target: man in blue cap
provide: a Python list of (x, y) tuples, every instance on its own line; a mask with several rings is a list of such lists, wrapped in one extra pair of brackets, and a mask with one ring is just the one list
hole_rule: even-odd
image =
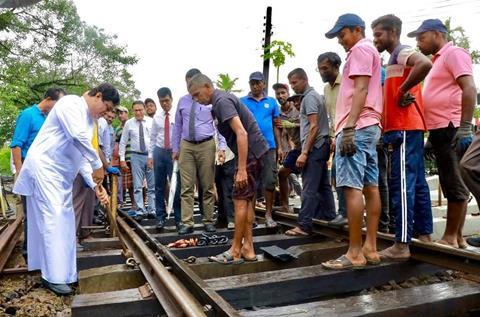
[[(330, 39), (336, 37), (347, 53), (346, 62), (343, 71), (339, 94), (337, 99), (335, 120), (336, 146), (336, 177), (337, 187), (342, 187), (344, 193), (348, 218), (349, 230), (349, 248), (346, 254), (336, 259), (321, 264), (328, 269), (344, 269), (365, 266), (367, 262), (376, 264), (380, 261), (376, 246), (376, 236), (380, 213), (380, 197), (378, 187), (378, 160), (376, 146), (380, 136), (380, 123), (382, 108), (381, 63), (379, 54), (370, 40), (365, 39), (365, 23), (360, 17), (354, 14), (345, 14), (339, 17), (334, 27), (325, 36)], [(367, 211), (367, 235), (362, 248), (362, 236), (361, 229), (363, 214), (365, 207)], [(365, 204), (363, 198), (362, 193), (365, 197)]]
[[(445, 231), (441, 239), (436, 242), (458, 248), (467, 247), (462, 234), (469, 194), (466, 184), (473, 189), (476, 182), (472, 182), (466, 173), (461, 174), (459, 162), (472, 141), (473, 131), (472, 117), (476, 101), (476, 90), (473, 75), (472, 61), (468, 52), (462, 48), (454, 46), (447, 38), (447, 30), (444, 24), (438, 19), (429, 19), (424, 21), (418, 29), (408, 34), (409, 37), (415, 37), (420, 51), (426, 55), (433, 55), (432, 61), (433, 65), (428, 75), (425, 79), (423, 89), (423, 96), (426, 126), (429, 131), (429, 139), (435, 155), (438, 168), (440, 183), (447, 201), (447, 221)], [(464, 169), (471, 165), (469, 154), (474, 153), (470, 149), (464, 159)]]
[(279, 152), (278, 156), (282, 157), (280, 143), (281, 137), (280, 130), (275, 126), (274, 121), (280, 116), (279, 107), (275, 99), (266, 95), (265, 90), (265, 83), (263, 74), (257, 70), (251, 74), (249, 78), (250, 91), (248, 95), (241, 98), (241, 102), (248, 108), (253, 115), (261, 131), (269, 146), (269, 151), (263, 156), (262, 160), (263, 166), (261, 176), (261, 181), (264, 192), (266, 207), (266, 227), (274, 227), (278, 224), (272, 219), (272, 213), (274, 196), (274, 192), (277, 181), (278, 167), (277, 169), (277, 148)]

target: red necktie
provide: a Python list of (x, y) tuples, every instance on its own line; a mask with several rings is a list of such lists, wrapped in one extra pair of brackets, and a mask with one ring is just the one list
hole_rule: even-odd
[(169, 119), (169, 113), (167, 112), (165, 113), (164, 132), (164, 148), (166, 149), (170, 149), (170, 135), (169, 128), (170, 124)]

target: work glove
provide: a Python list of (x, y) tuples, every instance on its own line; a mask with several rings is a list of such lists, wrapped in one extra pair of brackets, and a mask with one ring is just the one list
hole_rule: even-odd
[(462, 121), (459, 128), (458, 128), (453, 140), (453, 143), (456, 151), (459, 158), (461, 158), (468, 148), (472, 142), (473, 138), (473, 124), (470, 122), (466, 121)]
[(424, 145), (424, 158), (429, 161), (435, 161), (436, 159), (433, 148), (432, 143), (431, 144), (429, 137)]
[(407, 92), (404, 92), (400, 90), (398, 90), (397, 95), (398, 105), (403, 108), (408, 106), (417, 100), (415, 98), (411, 93)]
[(356, 152), (356, 147), (354, 142), (355, 130), (355, 126), (351, 126), (353, 127), (347, 127), (342, 130), (343, 134), (342, 133), (342, 138), (340, 146), (340, 153), (342, 157), (346, 155), (349, 156), (353, 156)]
[(120, 174), (120, 170), (116, 167), (114, 167), (110, 166), (106, 168), (106, 172), (109, 174), (121, 175)]

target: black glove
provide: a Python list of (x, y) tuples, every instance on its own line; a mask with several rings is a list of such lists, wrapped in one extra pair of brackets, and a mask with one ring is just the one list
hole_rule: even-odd
[(342, 138), (340, 146), (340, 152), (341, 156), (353, 156), (356, 152), (356, 146), (354, 141), (355, 133), (355, 126), (351, 126), (353, 127), (347, 127), (342, 130)]

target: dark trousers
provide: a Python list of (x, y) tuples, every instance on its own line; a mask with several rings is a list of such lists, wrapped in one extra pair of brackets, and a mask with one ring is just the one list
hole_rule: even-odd
[(480, 204), (480, 132), (477, 132), (470, 146), (464, 155), (460, 162), (460, 169), (463, 180), (468, 188), (474, 196), (478, 204)]
[(335, 218), (335, 207), (333, 195), (330, 183), (327, 162), (329, 158), (330, 150), (330, 144), (326, 142), (319, 148), (313, 147), (308, 156), (306, 164), (302, 171), (303, 190), (302, 197), (302, 204), (299, 214), (298, 221), (300, 228), (306, 232), (312, 232), (312, 219), (315, 218), (325, 220), (331, 220)]
[[(155, 186), (155, 209), (157, 218), (164, 222), (167, 216), (166, 207), (166, 200), (167, 180), (171, 178), (173, 169), (172, 152), (171, 150), (167, 150), (155, 146), (153, 151)], [(180, 178), (177, 172), (177, 183), (173, 205), (175, 221), (178, 225), (181, 221), (180, 182)]]
[(396, 242), (409, 243), (413, 234), (427, 235), (432, 233), (433, 229), (431, 203), (429, 189), (425, 177), (423, 150), (423, 131), (391, 131), (386, 133), (384, 138), (385, 142), (391, 149), (391, 161), (389, 183), (389, 190), (391, 205), (395, 215), (395, 238)]
[(234, 222), (234, 207), (232, 197), (234, 179), (236, 164), (236, 159), (233, 159), (221, 165), (216, 165), (215, 177), (215, 181), (217, 190), (218, 198), (218, 222)]
[[(380, 140), (377, 146), (378, 165), (379, 173), (378, 184), (381, 202), (381, 211), (379, 223), (379, 228), (385, 230), (389, 229), (390, 232), (394, 232), (395, 228), (395, 213), (390, 210), (389, 199), (388, 174), (388, 152), (386, 147), (384, 147), (383, 142)], [(379, 139), (382, 140), (383, 136)]]

